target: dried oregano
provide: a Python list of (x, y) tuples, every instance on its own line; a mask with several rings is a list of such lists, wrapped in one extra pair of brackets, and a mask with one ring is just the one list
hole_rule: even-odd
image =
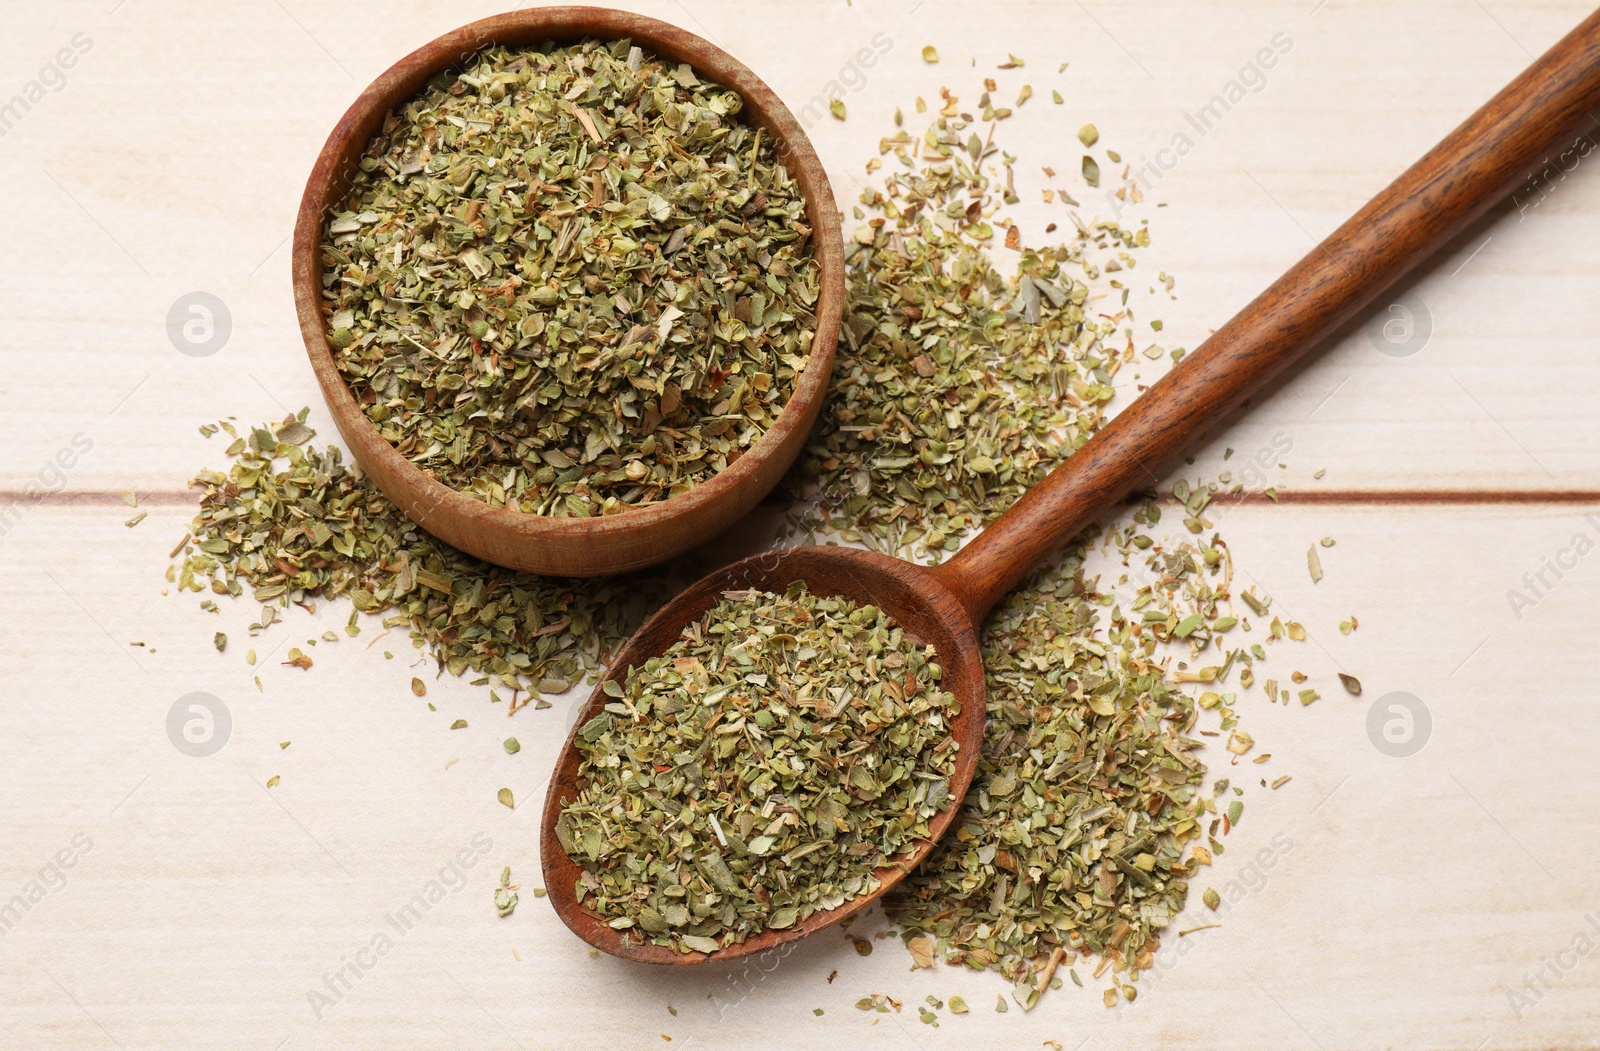
[[(847, 251), (847, 308), (840, 349), (823, 415), (789, 484), (815, 501), (795, 517), (798, 528), (811, 535), (825, 530), (871, 547), (937, 560), (958, 547), (960, 537), (997, 516), (1092, 435), (1113, 392), (1113, 379), (1132, 350), (1120, 353), (1106, 345), (1129, 314), (1121, 305), (1097, 305), (1090, 282), (1134, 264), (1128, 250), (1148, 242), (1147, 234), (1108, 223), (1079, 228), (1070, 242), (1021, 248), (1015, 274), (1003, 277), (986, 247), (996, 236), (996, 208), (1016, 200), (1009, 188), (1012, 159), (975, 133), (950, 96), (946, 108), (921, 138), (902, 131), (880, 142), (880, 154), (894, 156), (899, 168), (862, 193)], [(998, 187), (984, 165), (999, 160), (1008, 174)], [(1006, 245), (1020, 247), (1020, 229), (1006, 225)]]
[[(1230, 822), (1199, 788), (1207, 774), (1188, 737), (1199, 707), (1220, 716), (1220, 735), (1237, 726), (1234, 694), (1221, 692), (1233, 670), (1247, 688), (1267, 650), (1259, 643), (1227, 646), (1232, 630), (1250, 631), (1250, 612), (1265, 620), (1271, 599), (1232, 589), (1232, 558), (1205, 516), (1215, 487), (1179, 481), (1168, 501), (1147, 503), (1110, 539), (1130, 569), (1141, 560), (1148, 583), (1104, 588), (1084, 577), (1078, 553), (1042, 571), (1005, 601), (984, 627), (990, 714), (984, 755), (956, 828), (889, 903), (925, 951), (930, 937), (948, 961), (999, 969), (1018, 983), (1018, 1001), (1029, 1006), (1064, 951), (1102, 957), (1096, 974), (1112, 970), (1111, 998), (1132, 993), (1123, 982), (1150, 964), (1169, 919), (1184, 907), (1187, 878), (1223, 847), (1215, 838)], [(1000, 203), (1014, 203), (1007, 154), (1003, 188), (969, 162), (997, 154), (987, 138), (969, 134), (955, 99), (947, 95), (937, 123), (919, 140), (898, 136), (883, 143), (905, 170), (864, 195), (850, 251), (847, 322), (828, 407), (791, 484), (816, 498), (795, 516), (801, 529), (937, 560), (1094, 433), (1120, 365), (1134, 359), (1126, 291), (1115, 277), (1147, 237), (1110, 224), (1076, 225), (1070, 242), (1022, 249), (1016, 276), (1002, 277), (989, 252), (998, 226), (1015, 249), (1021, 234), (996, 216)], [(195, 537), (211, 547), (184, 571), (225, 591), (285, 585), (246, 538), (320, 535), (324, 495), (302, 504), (306, 481), (265, 469), (252, 443), (329, 472), (333, 490), (389, 517), (393, 508), (336, 458), (281, 447), (306, 441), (302, 415), (236, 446), (233, 482), (213, 473)], [(601, 582), (548, 583), (478, 563), (409, 528), (405, 545), (453, 566), (452, 595), (494, 594), (514, 579), (538, 632), (519, 632), (508, 608), (466, 652), (451, 639), (452, 667), (478, 667), (488, 652), (542, 653), (527, 664), (548, 688), (577, 681), (659, 598)], [(371, 559), (359, 540), (350, 553), (321, 542), (310, 565), (334, 585), (281, 592), (274, 601), (342, 592), (369, 574), (340, 564)], [(670, 943), (686, 926), (667, 923), (665, 888), (652, 913), (615, 904), (611, 913)], [(1166, 544), (1148, 534), (1161, 519), (1161, 503), (1180, 509), (1189, 538)], [(455, 613), (437, 601), (428, 638), (444, 646)], [(724, 938), (750, 919), (736, 915), (726, 931), (708, 914), (697, 938)], [(1196, 701), (1172, 687), (1185, 682), (1204, 684)], [(226, 525), (231, 512), (244, 514), (251, 530)]]
[(619, 40), (530, 50), (489, 49), (460, 70), (441, 74), (389, 116), (359, 164), (348, 199), (329, 217), (322, 248), (325, 315), (337, 362), (369, 419), (404, 456), (448, 484), (480, 500), (547, 516), (592, 516), (663, 500), (711, 477), (757, 441), (784, 408), (813, 342), (818, 281), (801, 192), (768, 137), (739, 119), (741, 96)]
[(1075, 559), (1043, 572), (1009, 596), (984, 627), (988, 720), (979, 769), (954, 828), (890, 899), (891, 914), (909, 930), (936, 936), (948, 962), (998, 970), (1026, 984), (1034, 963), (1058, 947), (1111, 957), (1132, 971), (1147, 966), (1163, 929), (1184, 906), (1190, 862), (1183, 861), (1185, 846), (1201, 834), (1203, 766), (1188, 750), (1196, 744), (1182, 736), (1195, 716), (1194, 700), (1168, 683), (1151, 650), (1139, 643), (1118, 611), (1102, 631), (1097, 599)]
[(515, 689), (561, 693), (600, 665), (666, 593), (656, 576), (580, 581), (541, 577), (489, 565), (442, 543), (405, 517), (367, 478), (343, 464), (338, 447), (315, 448), (304, 410), (274, 427), (256, 426), (241, 438), (232, 423), (220, 424), (235, 440), (227, 452), (236, 459), (227, 471), (205, 470), (193, 480), (204, 492), (181, 563), (168, 576), (184, 590), (252, 598), (264, 607), (251, 635), (272, 624), (279, 609), (347, 595), (358, 611), (390, 615), (384, 623), (408, 627), (416, 643), (431, 652), (442, 669), (458, 675), (469, 669)]
[[(1224, 734), (1236, 725), (1233, 694), (1208, 690), (1197, 700), (1178, 691), (1177, 682), (1224, 687), (1234, 669), (1247, 688), (1263, 647), (1225, 645), (1238, 620), (1231, 607), (1232, 559), (1204, 516), (1213, 488), (1180, 482), (1172, 488), (1187, 531), (1175, 543), (1150, 536), (1162, 509), (1152, 500), (1108, 539), (1141, 580), (1103, 588), (1082, 576), (1082, 550), (1045, 569), (1006, 599), (984, 627), (990, 709), (984, 755), (955, 829), (888, 901), (914, 946), (933, 943), (947, 961), (997, 969), (1019, 984), (1018, 1001), (1029, 1007), (1065, 952), (1098, 957), (1117, 979), (1111, 995), (1130, 996), (1124, 981), (1150, 965), (1168, 921), (1185, 907), (1188, 876), (1220, 850), (1214, 801), (1199, 791), (1207, 772), (1187, 736), (1200, 707), (1216, 711)], [(921, 137), (898, 132), (879, 145), (892, 170), (862, 194), (847, 252), (848, 311), (829, 401), (790, 487), (810, 497), (793, 518), (796, 527), (935, 562), (1002, 511), (1098, 430), (1119, 369), (1136, 360), (1125, 275), (1148, 234), (1105, 222), (1086, 224), (1070, 211), (1073, 233), (1062, 243), (1032, 244), (1001, 213), (1014, 202), (1013, 158), (995, 146), (995, 124), (979, 132), (948, 91), (933, 123)], [(1017, 269), (1004, 277), (992, 251), (1001, 230)], [(1066, 190), (1046, 190), (1044, 200), (1076, 205)], [(1003, 119), (987, 99), (978, 101), (986, 116)]]
[(957, 745), (950, 733), (960, 702), (939, 687), (941, 673), (931, 647), (909, 636), (879, 608), (813, 595), (798, 583), (782, 595), (756, 591), (729, 592), (664, 653), (606, 685), (606, 708), (577, 731), (580, 788), (556, 824), (561, 844), (584, 867), (577, 888), (581, 901), (616, 928), (682, 951), (712, 951), (769, 928), (785, 929), (878, 887), (874, 870), (928, 835), (928, 820), (947, 804)]

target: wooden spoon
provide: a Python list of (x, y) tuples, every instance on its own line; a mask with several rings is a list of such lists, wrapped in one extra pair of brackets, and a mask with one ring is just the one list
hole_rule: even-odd
[[(880, 605), (904, 627), (937, 647), (946, 687), (959, 697), (963, 711), (953, 731), (960, 745), (960, 764), (950, 786), (952, 804), (930, 824), (934, 840), (948, 828), (971, 781), (982, 743), (985, 691), (978, 628), (990, 608), (1044, 558), (1136, 488), (1159, 481), (1157, 469), (1249, 396), (1345, 323), (1396, 280), (1438, 250), (1531, 174), (1530, 167), (1565, 149), (1584, 157), (1594, 145), (1580, 136), (1600, 129), (1592, 110), (1600, 108), (1600, 15), (1597, 11), (1376, 197), (1055, 470), (953, 559), (934, 568), (922, 568), (884, 555), (841, 547), (799, 547), (756, 555), (711, 574), (674, 599), (645, 624), (621, 651), (606, 678), (616, 678), (669, 646), (727, 590), (749, 588), (780, 591), (800, 579), (812, 590)], [(550, 899), (567, 925), (585, 941), (616, 956), (654, 963), (689, 964), (756, 954), (831, 925), (865, 908), (928, 854), (931, 839), (879, 871), (880, 889), (784, 930), (768, 930), (710, 954), (676, 952), (612, 929), (580, 905), (574, 888), (582, 869), (561, 847), (554, 828), (564, 806), (578, 791), (576, 729), (566, 742), (546, 798), (541, 845), (543, 870)], [(578, 724), (598, 713), (605, 699), (597, 688)]]

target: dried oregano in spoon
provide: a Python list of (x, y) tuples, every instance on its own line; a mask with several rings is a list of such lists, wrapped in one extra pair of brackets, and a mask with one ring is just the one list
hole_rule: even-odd
[(662, 654), (605, 687), (610, 703), (578, 731), (580, 789), (556, 824), (561, 844), (585, 868), (577, 888), (582, 902), (619, 929), (635, 929), (655, 944), (708, 953), (768, 928), (784, 929), (878, 887), (873, 871), (929, 833), (927, 821), (947, 804), (956, 744), (949, 732), (960, 702), (939, 687), (941, 671), (930, 648), (907, 635), (881, 609), (809, 593), (797, 583), (784, 596), (758, 591), (731, 592)]
[(330, 216), (323, 241), (324, 309), (337, 363), (370, 420), (403, 455), (447, 484), (488, 503), (552, 516), (593, 516), (663, 500), (710, 478), (754, 444), (782, 412), (811, 347), (818, 282), (800, 190), (764, 134), (739, 120), (741, 96), (620, 40), (523, 51), (493, 48), (475, 57), (464, 71), (439, 74), (421, 95), (392, 113), (364, 156), (343, 209)]

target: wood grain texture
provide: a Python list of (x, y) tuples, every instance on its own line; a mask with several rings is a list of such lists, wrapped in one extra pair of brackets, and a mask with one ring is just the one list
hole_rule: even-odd
[[(1520, 205), (1506, 202), (1395, 288), (1431, 311), (1431, 340), (1410, 358), (1381, 354), (1370, 339), (1383, 303), (1206, 439), (1175, 472), (1275, 485), (1280, 495), (1207, 510), (1248, 583), (1308, 627), (1306, 643), (1267, 643), (1273, 675), (1303, 671), (1324, 697), (1307, 709), (1243, 700), (1238, 713), (1271, 762), (1237, 767), (1214, 741), (1206, 760), (1245, 789), (1246, 814), (1200, 885), (1224, 892), (1220, 914), (1194, 901), (1178, 928), (1219, 921), (1164, 948), (1136, 1003), (1107, 1011), (1087, 969), (1029, 1013), (993, 1011), (1003, 980), (957, 967), (915, 971), (874, 908), (848, 929), (876, 947), (862, 958), (838, 929), (725, 965), (650, 968), (591, 950), (537, 897), (543, 791), (587, 687), (509, 718), (467, 679), (439, 676), (403, 636), (364, 616), (360, 639), (306, 646), (352, 613), (333, 601), (250, 637), (257, 606), (163, 596), (160, 573), (196, 506), (186, 479), (227, 459), (194, 428), (221, 415), (258, 423), (309, 406), (323, 441), (338, 439), (300, 342), (287, 245), (308, 170), (353, 96), (418, 43), (513, 6), (501, 0), (0, 1), (0, 100), (16, 91), (81, 30), (94, 46), (0, 143), (9, 207), (0, 211), (0, 490), (44, 495), (0, 502), (0, 902), (9, 900), (81, 832), (94, 846), (0, 941), (0, 1044), (32, 1049), (493, 1051), (883, 1047), (897, 1051), (1061, 1047), (1241, 1051), (1541, 1051), (1600, 1047), (1600, 956), (1568, 953), (1593, 912), (1600, 720), (1593, 682), (1600, 563), (1591, 551), (1571, 567), (1575, 536), (1600, 537), (1600, 298), (1600, 178), (1592, 157)], [(1076, 172), (1079, 127), (1091, 121), (1135, 169), (1186, 130), (1197, 144), (1127, 211), (1069, 181), (1085, 220), (1149, 221), (1152, 243), (1124, 279), (1136, 302), (1163, 272), (1176, 278), (1131, 324), (1138, 346), (1194, 347), (1594, 8), (1593, 0), (995, 0), (929, 0), (914, 13), (890, 0), (622, 0), (626, 7), (692, 29), (755, 68), (799, 119), (847, 205), (898, 106), (919, 132), (915, 103), (947, 86), (968, 104), (992, 75), (1004, 104), (1026, 82), (1036, 93), (996, 134), (1019, 154), (1017, 216), (1030, 245), (1068, 211), (1041, 203), (1042, 165)], [(172, 300), (201, 287), (232, 308), (233, 339), (212, 358), (180, 356), (162, 328)], [(170, 706), (196, 689), (221, 697), (233, 712), (233, 739), (208, 760), (178, 754), (163, 727)], [(1410, 759), (1381, 755), (1365, 729), (1370, 710), (1393, 691), (1414, 694), (1433, 710), (1432, 740)], [(1202, 139), (1187, 121), (1281, 31), (1294, 48)], [(307, 999), (386, 931), (394, 946), (318, 1011)], [(1119, 378), (1114, 413), (1164, 370), (1139, 358)], [(388, 921), (435, 882), (444, 893), (403, 936)], [(523, 899), (512, 918), (496, 918), (490, 898), (505, 864)], [(923, 1026), (916, 1005), (955, 993), (973, 1010)], [(1086, 570), (1107, 588), (1129, 570), (1114, 552), (1093, 551)], [(1322, 582), (1308, 580), (1305, 548), (1327, 536)], [(762, 506), (740, 542), (769, 534), (782, 516)], [(836, 122), (817, 99), (839, 83), (850, 119)], [(888, 1015), (854, 1009), (872, 993), (904, 1003)], [(1540, 590), (1532, 609), (1510, 605), (1526, 574)], [(62, 468), (57, 458), (80, 433), (94, 448)], [(290, 645), (317, 658), (310, 672), (281, 664)], [(150, 516), (127, 529), (126, 489)], [(1363, 697), (1343, 695), (1336, 671), (1360, 677)], [(686, 565), (723, 561), (728, 536)]]
[[(451, 544), (494, 563), (547, 575), (579, 577), (615, 574), (663, 562), (725, 531), (773, 488), (796, 459), (820, 411), (832, 365), (844, 298), (842, 242), (827, 174), (800, 125), (778, 97), (748, 67), (703, 38), (663, 21), (605, 7), (531, 7), (478, 21), (432, 40), (396, 63), (361, 94), (333, 130), (309, 177), (295, 229), (291, 260), (301, 332), (317, 378), (339, 432), (358, 463), (408, 516)], [(742, 118), (764, 130), (803, 191), (812, 232), (811, 253), (820, 271), (815, 333), (804, 368), (784, 409), (763, 435), (731, 465), (689, 491), (658, 503), (593, 518), (540, 516), (488, 504), (458, 492), (410, 462), (382, 437), (357, 403), (336, 364), (327, 336), (321, 246), (327, 215), (344, 200), (354, 168), (385, 118), (441, 70), (459, 66), (487, 47), (563, 43), (588, 38), (627, 38), (669, 60), (687, 63), (712, 80), (738, 91), (746, 103)]]

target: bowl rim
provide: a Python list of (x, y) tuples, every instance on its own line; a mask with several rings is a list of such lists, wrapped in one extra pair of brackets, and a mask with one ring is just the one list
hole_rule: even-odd
[[(375, 460), (374, 480), (401, 509), (425, 528), (435, 514), (457, 519), (462, 527), (498, 531), (520, 543), (559, 541), (596, 543), (666, 529), (673, 523), (707, 513), (723, 501), (748, 503), (722, 525), (729, 525), (770, 491), (798, 457), (828, 389), (843, 310), (843, 247), (835, 198), (821, 162), (803, 128), (785, 104), (752, 70), (706, 39), (666, 22), (639, 14), (602, 7), (560, 6), (524, 9), (480, 19), (433, 39), (394, 63), (363, 90), (339, 120), (319, 152), (300, 202), (291, 253), (294, 294), (303, 340), (331, 415), (360, 466)], [(814, 335), (805, 363), (778, 418), (733, 463), (687, 491), (652, 504), (588, 518), (543, 516), (488, 504), (442, 482), (398, 452), (362, 410), (335, 361), (323, 317), (321, 242), (326, 217), (348, 194), (351, 170), (385, 117), (439, 72), (460, 66), (487, 47), (625, 37), (667, 59), (685, 62), (714, 81), (739, 93), (745, 104), (740, 116), (767, 130), (804, 196), (811, 253), (819, 268)], [(710, 530), (690, 543), (663, 547), (645, 559), (618, 565), (611, 573), (660, 562), (716, 535)], [(792, 441), (793, 453), (763, 486), (757, 474)], [(384, 475), (409, 492), (391, 492)]]

